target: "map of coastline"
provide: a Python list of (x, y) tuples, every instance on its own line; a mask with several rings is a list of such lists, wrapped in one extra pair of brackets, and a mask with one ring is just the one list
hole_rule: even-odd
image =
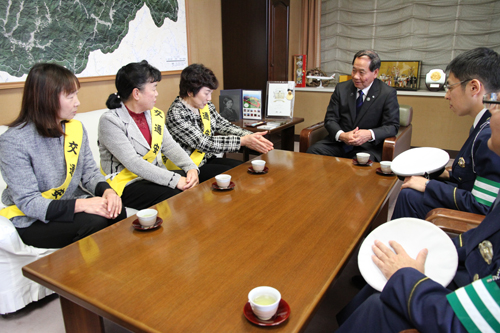
[(24, 81), (29, 70), (36, 62), (55, 62), (68, 68), (80, 77), (89, 76), (114, 75), (120, 67), (128, 63), (145, 59), (161, 71), (181, 70), (188, 65), (185, 0), (164, 0), (160, 1), (148, 0), (107, 0), (103, 1), (93, 0), (66, 0), (52, 1), (30, 0), (1, 0), (0, 5), (0, 82)]

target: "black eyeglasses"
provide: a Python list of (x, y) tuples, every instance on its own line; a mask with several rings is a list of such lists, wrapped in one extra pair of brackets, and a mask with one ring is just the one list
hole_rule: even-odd
[(452, 85), (448, 84), (448, 83), (444, 85), (445, 92), (447, 92), (453, 88), (453, 87), (463, 83), (473, 80), (471, 79), (467, 79), (462, 81), (461, 81), (457, 83), (451, 84)]

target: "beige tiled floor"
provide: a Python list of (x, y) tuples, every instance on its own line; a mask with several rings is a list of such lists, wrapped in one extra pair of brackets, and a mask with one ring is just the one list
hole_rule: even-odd
[[(57, 295), (52, 295), (40, 301), (33, 303), (13, 314), (5, 315), (0, 317), (0, 332), (10, 332), (23, 333), (27, 332), (46, 333), (54, 333), (65, 332), (61, 309), (59, 299)], [(352, 276), (359, 275), (359, 271), (357, 267), (357, 250), (338, 278), (331, 285), (317, 309), (315, 314), (306, 328), (305, 332), (310, 333), (333, 332), (337, 327), (337, 323), (335, 317), (336, 313), (345, 306), (348, 302), (358, 291), (350, 282)], [(127, 330), (111, 322), (105, 320), (105, 326), (106, 332), (115, 332), (117, 333), (128, 332)], [(391, 202), (389, 216), (391, 216), (395, 198)], [(298, 143), (296, 143), (296, 151), (298, 151)]]

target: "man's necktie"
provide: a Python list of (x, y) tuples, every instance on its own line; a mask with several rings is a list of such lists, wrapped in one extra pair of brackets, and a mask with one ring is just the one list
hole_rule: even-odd
[(356, 116), (358, 115), (362, 105), (363, 105), (363, 91), (361, 90), (359, 90), (359, 96), (356, 101)]

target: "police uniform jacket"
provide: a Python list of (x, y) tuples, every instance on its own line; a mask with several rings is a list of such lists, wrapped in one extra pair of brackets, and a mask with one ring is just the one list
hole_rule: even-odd
[(427, 185), (424, 194), (424, 204), (431, 207), (445, 207), (485, 215), (488, 211), (498, 192), (498, 188), (500, 185), (500, 157), (490, 150), (487, 145), (488, 140), (491, 135), (489, 120), (491, 114), (487, 109), (473, 131), (470, 135), (460, 151), (453, 164), (450, 174), (450, 182), (444, 182), (436, 180), (431, 180)]
[[(388, 281), (381, 294), (381, 300), (393, 309), (395, 309), (417, 329), (421, 332), (467, 332), (455, 313), (446, 296), (453, 292), (430, 279), (423, 274), (412, 268), (404, 268), (397, 271)], [(500, 203), (490, 212), (478, 227), (463, 234), (453, 240), (459, 256), (459, 262), (458, 271), (454, 281), (460, 286), (471, 283), (475, 280), (484, 278), (490, 275), (498, 277), (500, 266)], [(479, 244), (486, 240), (491, 241), (493, 254), (490, 264), (486, 261), (485, 256), (479, 248)], [(490, 282), (500, 285), (497, 279)], [(461, 275), (461, 281), (456, 280)], [(496, 303), (500, 303), (500, 300), (496, 299)]]

